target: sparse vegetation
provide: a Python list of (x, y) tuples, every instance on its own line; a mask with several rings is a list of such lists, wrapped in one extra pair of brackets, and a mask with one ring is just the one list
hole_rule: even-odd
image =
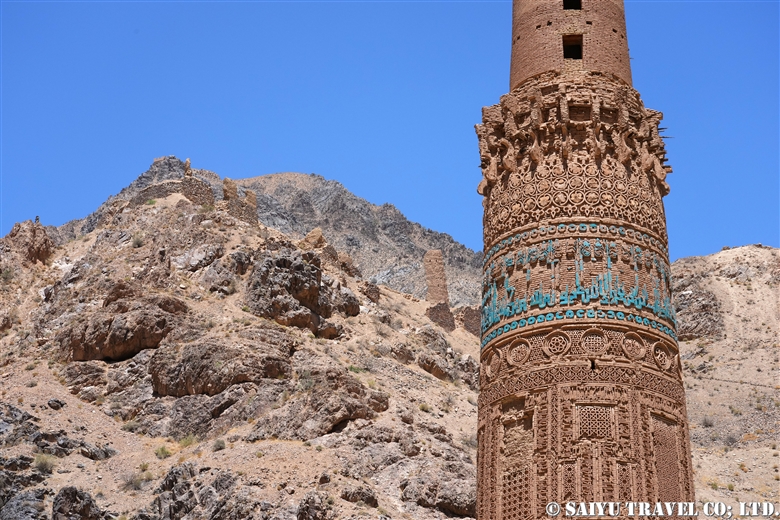
[(148, 471), (141, 471), (125, 474), (122, 478), (122, 489), (127, 491), (132, 490), (136, 491), (142, 489), (144, 484), (155, 479), (152, 473)]
[(472, 448), (476, 448), (478, 444), (477, 440), (477, 436), (476, 434), (472, 434), (468, 436), (464, 436), (461, 438), (461, 442), (464, 446)]
[(162, 460), (167, 458), (171, 456), (172, 454), (168, 449), (165, 445), (158, 447), (154, 452), (157, 458)]
[(38, 472), (45, 474), (51, 474), (53, 469), (56, 464), (55, 458), (54, 456), (42, 453), (37, 453), (34, 459), (33, 466)]
[(143, 238), (139, 235), (135, 235), (132, 239), (132, 247), (134, 248), (138, 248), (142, 247), (144, 243)]
[(156, 200), (154, 199), (150, 199), (146, 201), (146, 205), (150, 205), (151, 206), (156, 204)]
[(14, 277), (14, 272), (11, 268), (5, 267), (7, 268), (3, 268), (0, 272), (0, 278), (4, 283), (8, 283), (12, 281)]
[(364, 368), (358, 367), (353, 365), (349, 365), (348, 370), (354, 373), (361, 373), (366, 371), (366, 369)]
[(714, 426), (714, 422), (712, 418), (707, 416), (706, 415), (702, 421), (702, 426), (706, 428), (710, 428), (710, 427)]
[(212, 450), (216, 452), (216, 451), (220, 451), (225, 449), (226, 448), (226, 444), (224, 440), (222, 439), (216, 439), (213, 444), (212, 446)]
[(297, 389), (300, 392), (306, 392), (310, 390), (314, 386), (315, 382), (311, 375), (311, 371), (303, 371), (299, 376), (298, 380)]
[(189, 447), (197, 442), (197, 438), (193, 434), (189, 434), (183, 438), (179, 440), (179, 445), (183, 448)]
[(732, 414), (736, 416), (741, 416), (743, 412), (739, 409), (733, 406), (734, 405), (729, 405), (729, 409)]
[(121, 429), (128, 432), (136, 432), (141, 426), (141, 425), (137, 420), (133, 419), (124, 424)]
[(419, 406), (419, 410), (424, 412), (426, 413), (430, 413), (432, 409), (431, 406), (426, 403), (421, 403)]

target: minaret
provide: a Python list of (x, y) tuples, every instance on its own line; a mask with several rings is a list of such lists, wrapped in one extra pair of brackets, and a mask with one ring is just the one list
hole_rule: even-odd
[(545, 518), (548, 502), (692, 502), (694, 498), (689, 435), (673, 304), (663, 199), (669, 191), (664, 143), (658, 126), (663, 114), (646, 108), (632, 87), (623, 0), (514, 0), (510, 93), (502, 97), (499, 104), (483, 109), (483, 122), (477, 128), (484, 177), (477, 190), (484, 196), (484, 260), (478, 465), (478, 519), (505, 520)]

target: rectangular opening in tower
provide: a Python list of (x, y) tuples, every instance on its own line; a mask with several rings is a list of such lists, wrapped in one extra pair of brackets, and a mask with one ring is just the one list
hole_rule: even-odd
[(580, 10), (582, 9), (581, 0), (563, 0), (564, 9), (567, 10)]
[(574, 59), (581, 60), (583, 56), (583, 40), (582, 35), (563, 35), (563, 45), (564, 59)]

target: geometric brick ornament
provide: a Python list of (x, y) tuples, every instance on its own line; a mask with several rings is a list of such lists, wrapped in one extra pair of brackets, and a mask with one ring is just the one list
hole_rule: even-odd
[(546, 518), (545, 505), (552, 501), (694, 501), (689, 433), (673, 306), (663, 197), (668, 194), (666, 154), (659, 126), (663, 114), (646, 108), (632, 85), (622, 0), (514, 0), (510, 90), (497, 105), (483, 108), (483, 121), (477, 128), (483, 177), (477, 191), (484, 197), (484, 265), (482, 285), (481, 376), (478, 429), (478, 519), (495, 520)]

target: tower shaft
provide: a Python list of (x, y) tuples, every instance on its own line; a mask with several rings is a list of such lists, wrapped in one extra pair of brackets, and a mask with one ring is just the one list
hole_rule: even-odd
[(514, 0), (511, 92), (501, 98), (500, 104), (483, 109), (483, 122), (477, 128), (484, 177), (477, 190), (484, 196), (484, 265), (482, 310), (481, 391), (479, 400), (478, 509), (479, 520), (543, 519), (548, 501), (693, 501), (694, 494), (684, 390), (675, 329), (663, 196), (669, 192), (664, 144), (658, 128), (662, 113), (646, 109), (631, 83), (622, 0)]

